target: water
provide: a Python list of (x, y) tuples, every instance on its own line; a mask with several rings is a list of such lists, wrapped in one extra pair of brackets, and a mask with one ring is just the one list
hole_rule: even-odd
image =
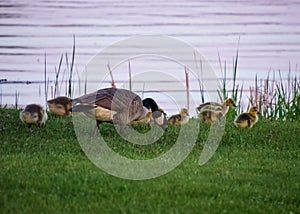
[[(137, 35), (167, 35), (185, 42), (195, 48), (207, 59), (218, 76), (221, 77), (218, 52), (223, 65), (226, 60), (227, 71), (232, 71), (233, 58), (236, 54), (239, 38), (240, 40), (238, 70), (238, 83), (247, 86), (253, 85), (256, 73), (261, 78), (266, 78), (269, 71), (281, 71), (286, 78), (289, 68), (295, 74), (299, 74), (297, 67), (300, 57), (300, 1), (272, 1), (268, 0), (254, 1), (187, 1), (179, 0), (170, 2), (159, 0), (148, 2), (144, 2), (136, 0), (131, 1), (65, 0), (61, 1), (37, 0), (24, 3), (17, 0), (2, 0), (0, 4), (1, 13), (0, 18), (0, 79), (7, 79), (6, 83), (0, 85), (1, 96), (0, 101), (2, 105), (14, 105), (18, 93), (18, 105), (23, 105), (34, 102), (45, 104), (44, 80), (45, 60), (46, 55), (47, 81), (49, 78), (48, 98), (53, 94), (53, 82), (55, 74), (61, 55), (67, 53), (70, 61), (72, 55), (73, 35), (75, 35), (75, 76), (83, 71), (90, 60), (104, 48), (118, 41)], [(184, 86), (185, 83), (184, 68), (179, 68), (175, 71), (168, 63), (160, 62), (161, 68), (154, 67), (150, 69), (162, 69), (167, 72), (175, 73)], [(167, 98), (156, 93), (157, 98), (170, 114), (176, 112), (180, 106), (175, 106)], [(125, 77), (118, 74), (128, 75), (128, 61), (119, 72), (113, 71), (117, 86), (121, 84)], [(131, 61), (132, 76), (136, 75), (137, 71), (143, 69), (143, 63), (136, 61)], [(190, 78), (192, 90), (197, 91), (197, 81), (191, 74)], [(67, 70), (65, 55), (61, 72)], [(141, 79), (139, 83), (134, 83), (141, 89), (145, 84)], [(63, 93), (66, 84), (62, 84), (61, 93)], [(196, 101), (200, 103), (199, 97), (194, 93)], [(109, 77), (107, 83), (103, 86), (109, 86)], [(185, 90), (183, 85), (179, 90)], [(162, 81), (159, 85), (167, 84)]]

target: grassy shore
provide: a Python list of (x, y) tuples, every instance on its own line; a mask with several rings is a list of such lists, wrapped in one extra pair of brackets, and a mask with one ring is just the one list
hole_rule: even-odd
[[(82, 151), (80, 146), (76, 139), (71, 118), (63, 118), (50, 116), (45, 128), (40, 129), (36, 127), (29, 128), (18, 119), (18, 110), (1, 108), (0, 113), (0, 207), (1, 213), (300, 213), (300, 121), (289, 122), (279, 121), (271, 121), (262, 119), (250, 130), (237, 130), (230, 120), (226, 125), (225, 132), (218, 150), (209, 162), (203, 166), (198, 165), (199, 157), (209, 130), (209, 125), (201, 125), (197, 143), (193, 150), (186, 160), (174, 170), (167, 174), (155, 179), (140, 181), (125, 180), (108, 175), (91, 163)], [(177, 129), (171, 126), (161, 142), (161, 146), (146, 146), (135, 147), (134, 153), (139, 154), (147, 152), (160, 154), (162, 148), (170, 148), (166, 144), (172, 136), (176, 136)], [(115, 134), (114, 128), (109, 124), (103, 124), (102, 128), (111, 144), (115, 145), (117, 150), (123, 148)], [(128, 144), (128, 149), (132, 155), (132, 150)]]

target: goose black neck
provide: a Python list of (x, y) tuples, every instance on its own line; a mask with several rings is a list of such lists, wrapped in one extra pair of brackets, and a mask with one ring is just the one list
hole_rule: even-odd
[(143, 100), (143, 106), (147, 108), (147, 109), (151, 109), (152, 111), (153, 112), (158, 111), (158, 106), (156, 102), (151, 98), (147, 98)]

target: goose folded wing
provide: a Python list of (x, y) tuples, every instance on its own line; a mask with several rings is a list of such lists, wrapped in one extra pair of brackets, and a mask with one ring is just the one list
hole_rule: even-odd
[(96, 105), (97, 106), (103, 107), (103, 108), (115, 111), (124, 111), (129, 108), (129, 107), (134, 100), (139, 100), (141, 103), (141, 100), (139, 96), (132, 92), (124, 89), (108, 88), (104, 88), (106, 89), (101, 89), (97, 91), (84, 95), (73, 100), (73, 105), (80, 104)]

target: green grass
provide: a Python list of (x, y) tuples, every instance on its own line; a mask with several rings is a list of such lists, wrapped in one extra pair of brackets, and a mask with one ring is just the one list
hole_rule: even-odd
[[(50, 116), (45, 128), (40, 129), (36, 127), (29, 128), (19, 120), (17, 110), (0, 108), (0, 207), (1, 213), (300, 213), (300, 121), (271, 121), (262, 119), (250, 130), (239, 130), (234, 127), (231, 121), (228, 122), (220, 146), (210, 161), (201, 168), (198, 164), (199, 157), (210, 126), (201, 124), (200, 131), (196, 145), (186, 160), (174, 170), (167, 174), (158, 178), (140, 181), (125, 180), (108, 175), (91, 163), (82, 151), (76, 139), (71, 118), (63, 118)], [(170, 126), (168, 131), (159, 142), (149, 146), (139, 146), (121, 142), (114, 129), (110, 124), (102, 124), (103, 135), (117, 151), (130, 157), (144, 156), (149, 153), (149, 158), (168, 149), (176, 139), (178, 128)]]

